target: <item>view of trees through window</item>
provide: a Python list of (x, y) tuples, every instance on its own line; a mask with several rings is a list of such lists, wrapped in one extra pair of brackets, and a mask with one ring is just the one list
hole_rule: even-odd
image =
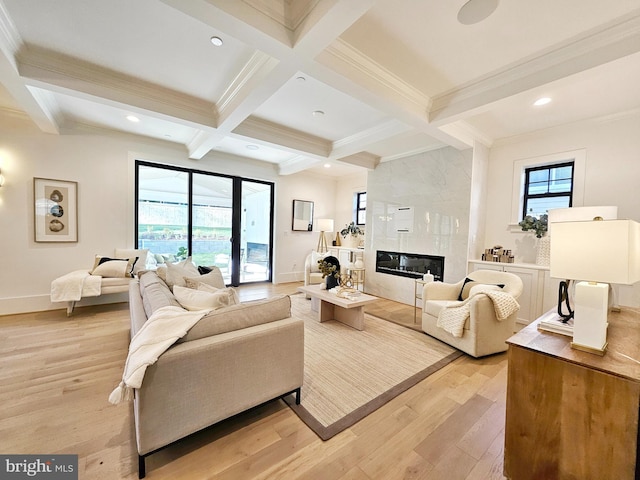
[(234, 284), (251, 281), (263, 281), (271, 279), (270, 259), (271, 255), (273, 184), (187, 170), (139, 163), (137, 170), (137, 245), (150, 251), (157, 263), (175, 262), (190, 257), (197, 266), (218, 266), (228, 284)]

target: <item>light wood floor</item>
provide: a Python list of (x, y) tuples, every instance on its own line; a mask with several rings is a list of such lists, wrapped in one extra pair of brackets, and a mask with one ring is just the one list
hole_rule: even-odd
[[(349, 429), (323, 443), (282, 401), (275, 401), (218, 424), (149, 457), (147, 463), (148, 479), (323, 479), (359, 480), (364, 479), (470, 479), (502, 479), (507, 355), (502, 354), (478, 360), (463, 356), (396, 398)], [(72, 318), (67, 318), (64, 310), (0, 317), (0, 452), (23, 454), (67, 453), (79, 455), (79, 479), (137, 479), (137, 457), (130, 404), (110, 405), (106, 399), (121, 376), (128, 345), (129, 319), (127, 303), (103, 306), (77, 307)], [(276, 293), (293, 293), (299, 284), (246, 286), (240, 289), (241, 300), (260, 298)], [(398, 310), (404, 307), (391, 301), (388, 308)]]

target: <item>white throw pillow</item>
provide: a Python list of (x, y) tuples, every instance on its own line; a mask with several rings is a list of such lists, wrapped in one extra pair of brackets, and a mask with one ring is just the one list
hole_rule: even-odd
[(208, 273), (203, 275), (199, 275), (195, 277), (185, 277), (184, 279), (187, 287), (197, 289), (199, 283), (204, 283), (212, 286), (216, 288), (225, 288), (226, 286), (220, 270), (216, 266), (212, 271)]
[(230, 296), (228, 292), (220, 291), (214, 293), (200, 290), (196, 290), (175, 285), (173, 291), (174, 295), (180, 304), (186, 309), (192, 311), (209, 310), (213, 310), (229, 306)]
[(192, 262), (190, 257), (185, 260), (176, 264), (170, 263), (166, 263), (166, 279), (165, 281), (169, 287), (178, 286), (184, 287), (186, 284), (184, 278), (199, 275), (197, 268)]
[(137, 256), (130, 259), (124, 259), (105, 257), (96, 254), (93, 268), (90, 273), (93, 275), (114, 278), (123, 278), (128, 277), (130, 278), (134, 276), (135, 263), (137, 262)]
[(146, 266), (149, 249), (120, 249), (116, 248), (114, 253), (116, 258), (133, 258), (138, 257), (134, 267), (134, 273), (138, 273), (140, 270), (144, 270)]
[(237, 292), (235, 288), (229, 287), (221, 288), (217, 288), (207, 283), (199, 283), (197, 286), (197, 290), (206, 292), (215, 293), (225, 294), (229, 296), (228, 304), (233, 305), (241, 303)]

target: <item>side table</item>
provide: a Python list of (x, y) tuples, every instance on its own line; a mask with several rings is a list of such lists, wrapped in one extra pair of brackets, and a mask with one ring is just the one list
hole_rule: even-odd
[(350, 274), (353, 284), (353, 288), (360, 290), (364, 293), (365, 273), (365, 268), (348, 267), (346, 271), (349, 276)]
[(415, 279), (414, 288), (414, 324), (417, 320), (417, 312), (418, 308), (417, 303), (419, 299), (422, 300), (422, 294), (424, 286), (427, 282), (422, 279)]

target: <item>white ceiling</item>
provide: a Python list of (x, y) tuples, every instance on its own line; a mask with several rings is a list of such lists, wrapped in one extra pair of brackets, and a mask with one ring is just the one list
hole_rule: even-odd
[[(492, 14), (480, 23), (462, 26), (456, 17), (465, 0), (0, 0), (0, 109), (25, 112), (43, 132), (65, 135), (84, 125), (129, 132), (183, 144), (191, 159), (231, 154), (274, 163), (282, 175), (307, 170), (340, 176), (362, 168), (374, 168), (379, 162), (449, 145), (463, 150), (478, 141), (490, 147), (497, 140), (563, 124), (640, 110), (640, 0), (536, 0), (503, 0)], [(532, 107), (533, 100), (546, 95), (554, 100), (544, 107)], [(223, 47), (214, 47), (209, 40), (214, 35), (224, 39)], [(125, 117), (134, 113), (141, 121), (133, 124)]]

